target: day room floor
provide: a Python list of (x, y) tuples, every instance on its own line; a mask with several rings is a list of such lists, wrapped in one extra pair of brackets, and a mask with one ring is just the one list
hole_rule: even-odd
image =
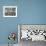
[(20, 46), (46, 46), (46, 42), (44, 41), (34, 41), (32, 42), (31, 40), (25, 41), (26, 40), (21, 40), (20, 42)]

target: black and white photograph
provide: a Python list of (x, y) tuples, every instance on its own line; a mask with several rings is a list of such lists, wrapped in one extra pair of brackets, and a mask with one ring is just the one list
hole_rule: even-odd
[(30, 46), (35, 43), (38, 44), (36, 43), (46, 42), (46, 25), (37, 25), (25, 24), (21, 24), (19, 25), (18, 26), (18, 37), (19, 39), (18, 40), (20, 44), (20, 46)]
[(3, 6), (3, 17), (17, 17), (17, 6)]

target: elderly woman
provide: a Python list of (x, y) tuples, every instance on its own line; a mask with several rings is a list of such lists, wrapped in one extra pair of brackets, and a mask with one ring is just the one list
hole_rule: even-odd
[(16, 36), (16, 34), (14, 33), (10, 33), (10, 35), (8, 37), (9, 40), (13, 40), (11, 39), (15, 40)]

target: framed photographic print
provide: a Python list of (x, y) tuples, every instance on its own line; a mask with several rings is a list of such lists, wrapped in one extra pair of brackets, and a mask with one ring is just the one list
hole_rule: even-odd
[(3, 17), (17, 17), (17, 6), (3, 6)]
[(36, 41), (46, 41), (46, 25), (42, 24), (19, 24), (18, 27), (18, 41), (21, 42), (22, 40), (26, 40), (27, 42), (27, 40)]

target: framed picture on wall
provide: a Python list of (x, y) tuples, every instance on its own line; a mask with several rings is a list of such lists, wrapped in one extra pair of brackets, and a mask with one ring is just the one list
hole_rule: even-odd
[(3, 6), (3, 17), (17, 17), (17, 6)]
[(21, 42), (23, 40), (24, 41), (25, 40), (38, 41), (46, 41), (46, 25), (44, 24), (19, 24), (18, 27), (18, 42)]

